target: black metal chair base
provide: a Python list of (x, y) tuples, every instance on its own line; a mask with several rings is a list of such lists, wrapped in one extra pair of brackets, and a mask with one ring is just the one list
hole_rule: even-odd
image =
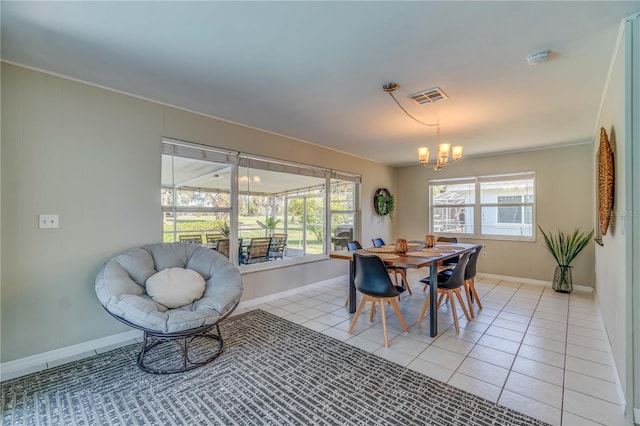
[[(137, 364), (140, 369), (148, 373), (155, 374), (168, 374), (184, 372), (200, 367), (209, 363), (216, 359), (223, 351), (223, 341), (218, 323), (196, 329), (176, 333), (168, 333), (166, 334), (144, 331), (144, 340), (140, 354), (138, 356)], [(159, 346), (166, 344), (175, 344), (179, 348), (181, 355), (180, 364), (176, 363), (167, 368), (161, 366), (166, 363), (166, 359), (161, 358), (149, 363), (150, 351), (155, 348), (159, 351)], [(198, 338), (202, 338), (216, 342), (218, 347), (213, 353), (200, 360), (195, 360), (190, 359), (190, 345)], [(160, 366), (154, 366), (154, 364), (160, 364)]]

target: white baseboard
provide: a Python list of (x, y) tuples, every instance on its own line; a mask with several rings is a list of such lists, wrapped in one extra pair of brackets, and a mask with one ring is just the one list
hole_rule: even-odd
[[(526, 284), (538, 285), (547, 287), (551, 287), (552, 283), (549, 281), (539, 280), (526, 278), (516, 277), (494, 274), (478, 272), (477, 275), (480, 277), (484, 277), (494, 279), (509, 281), (520, 282)], [(583, 291), (593, 293), (593, 288), (588, 286), (578, 285), (574, 284), (573, 288), (577, 291)]]
[(237, 309), (241, 309), (251, 307), (272, 301), (289, 295), (293, 295), (313, 288), (319, 286), (329, 285), (335, 283), (343, 283), (348, 279), (348, 275), (344, 275), (326, 280), (313, 283), (303, 286), (281, 292), (268, 295), (240, 302)]
[[(107, 349), (114, 349), (129, 343), (134, 339), (143, 337), (143, 333), (137, 329), (85, 342), (3, 363), (0, 364), (0, 382), (8, 380), (47, 369), (53, 366), (73, 361), (86, 357), (95, 355), (99, 351)], [(347, 279), (347, 275), (321, 281), (281, 292), (240, 302), (238, 309), (247, 308), (301, 292), (317, 286), (322, 286), (334, 283), (342, 283)]]
[(65, 359), (78, 359), (79, 355), (86, 354), (88, 356), (96, 355), (97, 351), (109, 347), (118, 347), (134, 339), (143, 337), (143, 333), (137, 329), (89, 341), (46, 352), (3, 363), (0, 364), (0, 381), (5, 381), (28, 374), (47, 369), (50, 364), (62, 364)]

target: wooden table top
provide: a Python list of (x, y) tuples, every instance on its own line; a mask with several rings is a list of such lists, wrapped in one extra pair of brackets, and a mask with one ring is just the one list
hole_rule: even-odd
[[(459, 250), (431, 255), (422, 256), (397, 254), (398, 258), (383, 258), (386, 256), (380, 256), (387, 265), (394, 266), (400, 266), (410, 268), (421, 268), (429, 265), (432, 263), (451, 258), (480, 246), (480, 244), (452, 243), (437, 244), (434, 248), (436, 249), (443, 246), (460, 248)], [(356, 251), (341, 250), (329, 253), (331, 258), (346, 260), (352, 261), (354, 252), (370, 255), (385, 254), (383, 253), (371, 252), (367, 251), (367, 247)], [(427, 250), (423, 244), (417, 247), (409, 247), (409, 252), (415, 253)]]

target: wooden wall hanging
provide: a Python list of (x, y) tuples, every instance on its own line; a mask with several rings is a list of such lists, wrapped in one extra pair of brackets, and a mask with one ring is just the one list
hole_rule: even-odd
[(615, 184), (614, 163), (614, 154), (612, 149), (605, 129), (602, 127), (600, 133), (600, 139), (598, 165), (598, 175), (599, 227), (601, 235), (605, 235), (609, 226), (613, 209)]

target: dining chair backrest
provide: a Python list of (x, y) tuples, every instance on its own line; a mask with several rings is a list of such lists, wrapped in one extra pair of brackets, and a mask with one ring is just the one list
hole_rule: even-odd
[(442, 236), (437, 238), (437, 242), (442, 242), (457, 243), (458, 241), (459, 240), (455, 237), (442, 237)]
[(354, 282), (355, 286), (361, 293), (375, 297), (395, 297), (399, 295), (398, 291), (394, 286), (390, 278), (389, 274), (385, 265), (381, 258), (377, 256), (366, 256), (358, 253), (354, 253), (355, 271)]
[(219, 240), (227, 238), (224, 234), (220, 233), (206, 233), (205, 235), (205, 239), (207, 243), (217, 243)]
[(478, 246), (474, 252), (470, 255), (468, 263), (465, 270), (465, 277), (464, 275), (465, 280), (473, 279), (476, 274), (476, 270), (477, 262), (482, 246)]
[(251, 263), (263, 261), (267, 260), (269, 252), (269, 248), (271, 243), (271, 237), (260, 237), (258, 238), (252, 238), (248, 247), (246, 256), (244, 259), (244, 263)]
[(360, 243), (356, 240), (352, 241), (347, 242), (347, 247), (349, 251), (353, 251), (357, 250), (362, 249), (362, 247)]
[(178, 235), (179, 239), (180, 242), (197, 243), (202, 244), (202, 238), (200, 234), (191, 234), (187, 235), (183, 234), (182, 235)]
[(373, 241), (372, 242), (374, 247), (381, 247), (385, 245), (385, 242), (380, 238), (375, 238), (371, 240)]
[(445, 289), (454, 289), (463, 286), (465, 278), (466, 267), (470, 257), (471, 253), (468, 252), (461, 256), (455, 268), (450, 276), (447, 280), (438, 283), (438, 287)]

